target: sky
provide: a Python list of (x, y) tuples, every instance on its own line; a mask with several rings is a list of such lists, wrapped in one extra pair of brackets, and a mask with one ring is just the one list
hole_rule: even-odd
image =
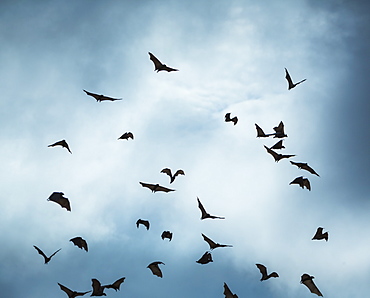
[[(90, 291), (92, 277), (106, 285), (126, 276), (120, 291), (104, 290), (108, 297), (177, 297), (223, 297), (223, 282), (239, 297), (315, 297), (300, 281), (301, 275), (307, 273), (315, 277), (314, 281), (325, 297), (366, 297), (370, 290), (369, 173), (369, 94), (370, 6), (368, 1), (267, 0), (195, 1), (108, 1), (82, 0), (66, 2), (65, 1), (0, 1), (0, 83), (1, 87), (0, 116), (1, 212), (0, 285), (3, 298), (68, 297), (57, 287), (60, 283), (75, 291)], [(272, 146), (278, 139), (256, 137), (255, 122), (269, 134), (282, 120), (285, 126), (284, 153), (297, 155), (276, 163), (263, 146)], [(209, 248), (201, 233), (217, 242), (234, 246), (212, 250), (213, 262), (205, 265), (195, 263)], [(46, 199), (54, 192), (63, 192), (71, 204), (71, 212)], [(148, 51), (169, 66), (180, 70), (176, 72), (155, 72)], [(262, 282), (256, 263), (266, 264), (269, 272), (276, 271), (280, 276)], [(138, 182), (157, 183), (176, 191), (153, 193)], [(197, 196), (208, 212), (226, 219), (200, 220)], [(159, 172), (165, 167), (186, 172), (170, 185), (168, 176)], [(123, 99), (115, 102), (98, 102), (82, 90)], [(312, 191), (288, 184), (298, 176), (308, 177)], [(162, 261), (163, 278), (155, 277), (146, 266), (154, 261)], [(288, 160), (307, 163), (319, 173), (318, 177), (291, 165)], [(81, 250), (68, 240), (78, 235), (87, 240), (89, 252)], [(311, 240), (318, 226), (329, 232), (329, 242)], [(294, 81), (308, 80), (288, 91), (284, 68), (288, 69)], [(32, 245), (39, 247), (48, 255), (61, 248), (47, 265)], [(72, 152), (48, 145), (63, 139), (67, 141)], [(138, 218), (150, 220), (150, 230), (135, 227)], [(223, 121), (227, 112), (239, 119), (236, 125)], [(173, 241), (160, 239), (164, 230), (173, 232)], [(125, 132), (133, 132), (134, 140), (117, 140)]]

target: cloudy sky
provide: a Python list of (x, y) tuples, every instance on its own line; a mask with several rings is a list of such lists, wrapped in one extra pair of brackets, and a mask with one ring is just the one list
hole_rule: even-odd
[[(369, 95), (370, 43), (369, 2), (340, 0), (230, 1), (103, 1), (67, 1), (0, 1), (0, 42), (1, 126), (0, 133), (1, 217), (0, 280), (1, 296), (9, 298), (68, 297), (58, 288), (58, 282), (76, 291), (90, 291), (92, 277), (107, 285), (121, 277), (126, 277), (120, 291), (104, 290), (109, 297), (177, 297), (223, 297), (223, 282), (240, 297), (314, 297), (299, 281), (303, 272), (315, 276), (315, 282), (325, 297), (366, 297), (370, 290), (369, 173)], [(278, 139), (256, 139), (255, 122), (269, 134), (281, 120), (285, 126), (284, 154), (296, 154), (292, 161), (309, 163), (321, 176), (316, 176), (292, 166), (286, 159), (276, 163), (262, 145), (272, 146)], [(233, 244), (233, 248), (218, 248), (212, 252), (214, 262), (204, 265), (195, 263), (209, 248), (201, 233), (220, 243)], [(73, 206), (71, 213), (47, 199), (54, 191), (63, 192)], [(156, 73), (147, 53), (152, 52), (164, 63), (181, 71)], [(197, 196), (211, 214), (225, 216), (225, 220), (200, 220)], [(139, 181), (163, 185), (177, 190), (169, 193), (153, 193), (140, 185)], [(261, 282), (256, 263), (266, 264), (268, 271), (277, 271), (280, 277)], [(122, 99), (114, 102), (97, 102), (82, 89)], [(303, 189), (288, 182), (301, 175), (310, 179), (312, 190)], [(169, 185), (169, 177), (159, 172), (166, 167), (186, 173)], [(153, 261), (162, 261), (163, 279), (153, 275), (146, 266)], [(310, 240), (319, 226), (329, 231), (329, 242)], [(294, 81), (308, 80), (288, 92), (284, 70), (286, 66)], [(82, 251), (68, 240), (80, 235), (88, 242), (89, 252)], [(40, 247), (48, 255), (62, 248), (47, 266), (32, 245)], [(46, 146), (64, 138), (69, 144), (72, 154), (63, 148)], [(152, 225), (148, 231), (135, 225), (137, 218), (148, 219)], [(223, 121), (227, 111), (239, 118), (237, 125)], [(134, 140), (116, 140), (126, 131), (134, 133)], [(173, 232), (172, 242), (160, 238), (164, 229)]]

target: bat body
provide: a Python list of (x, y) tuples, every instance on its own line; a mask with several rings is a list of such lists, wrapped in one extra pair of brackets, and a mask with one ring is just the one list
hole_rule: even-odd
[(272, 155), (275, 161), (275, 162), (279, 162), (281, 159), (293, 157), (296, 155), (286, 155), (280, 154), (271, 149), (264, 145), (264, 146), (268, 153)]
[(71, 211), (71, 207), (68, 198), (63, 197), (64, 193), (62, 192), (53, 192), (49, 197), (47, 200), (48, 201), (52, 201), (58, 204), (63, 208), (64, 208), (68, 211)]
[(115, 291), (120, 290), (120, 285), (124, 282), (125, 278), (126, 277), (123, 277), (117, 280), (113, 283), (109, 285), (104, 285), (103, 288), (111, 288), (115, 290)]
[(281, 121), (278, 126), (273, 128), (275, 130), (274, 137), (275, 138), (282, 138), (287, 137), (287, 136), (284, 131), (284, 125), (282, 121)]
[(106, 294), (104, 292), (105, 287), (100, 285), (102, 284), (96, 279), (92, 279), (92, 286), (93, 290), (91, 295), (89, 296), (106, 296)]
[(46, 264), (48, 264), (53, 256), (62, 249), (59, 249), (53, 253), (53, 254), (48, 257), (45, 255), (43, 251), (36, 246), (34, 244), (34, 248), (37, 250), (39, 254), (43, 256), (45, 263)]
[(279, 277), (279, 275), (275, 272), (273, 272), (269, 274), (267, 274), (267, 269), (264, 265), (260, 264), (256, 264), (257, 267), (262, 275), (262, 277), (260, 281), (266, 280), (272, 277), (277, 278), (275, 277)]
[(237, 295), (232, 293), (227, 284), (224, 281), (224, 290), (223, 294), (225, 295), (225, 298), (238, 298), (238, 296)]
[(200, 259), (196, 261), (197, 263), (202, 264), (206, 264), (210, 262), (213, 262), (212, 256), (210, 252), (209, 253), (208, 251), (204, 253)]
[(89, 92), (85, 90), (83, 90), (86, 94), (95, 98), (97, 102), (106, 101), (112, 101), (123, 100), (120, 98), (114, 98), (106, 96), (93, 93)]
[(257, 138), (264, 137), (268, 137), (274, 134), (265, 134), (261, 127), (256, 124), (255, 125), (257, 132)]
[(305, 79), (304, 79), (296, 83), (293, 83), (293, 82), (289, 73), (287, 69), (285, 67), (285, 71), (286, 75), (285, 77), (288, 82), (288, 90), (289, 90), (295, 87), (299, 84), (307, 80)]
[(67, 142), (63, 139), (63, 140), (55, 142), (55, 143), (48, 145), (48, 147), (51, 147), (60, 146), (67, 149), (71, 154), (72, 154), (72, 153)]
[(296, 162), (290, 161), (291, 164), (296, 166), (300, 169), (306, 170), (307, 171), (311, 173), (312, 174), (319, 176), (314, 169), (313, 169), (306, 163)]
[(129, 138), (134, 139), (134, 134), (133, 136), (132, 132), (125, 132), (125, 133), (121, 135), (118, 139), (118, 140), (123, 139), (124, 139), (128, 140)]
[(203, 234), (202, 233), (203, 238), (209, 245), (211, 250), (216, 249), (214, 248), (225, 247), (232, 247), (232, 245), (220, 244), (215, 242)]
[(198, 197), (197, 199), (198, 203), (198, 207), (201, 211), (201, 220), (209, 218), (212, 219), (225, 219), (225, 217), (214, 216), (209, 214), (210, 213), (207, 213), (200, 200), (199, 199)]
[(149, 56), (150, 56), (150, 60), (153, 62), (155, 67), (154, 71), (157, 71), (157, 74), (160, 71), (165, 71), (169, 72), (174, 71), (178, 71), (178, 69), (175, 69), (167, 66), (159, 61), (152, 53), (148, 52)]
[(169, 231), (163, 231), (163, 232), (161, 236), (162, 240), (166, 239), (165, 238), (169, 239), (170, 242), (172, 239), (173, 233), (172, 233)]
[(79, 292), (73, 291), (63, 285), (59, 283), (58, 284), (61, 290), (65, 292), (67, 294), (69, 298), (74, 298), (78, 296), (83, 296), (88, 293), (92, 291), (91, 290), (86, 292)]
[(225, 122), (233, 122), (235, 126), (237, 124), (238, 120), (239, 119), (235, 116), (232, 118), (230, 117), (231, 113), (227, 113), (225, 116)]
[(305, 186), (310, 192), (311, 189), (310, 182), (307, 178), (303, 178), (303, 176), (301, 176), (296, 178), (293, 181), (289, 183), (289, 185), (294, 184), (298, 184), (303, 190)]
[(156, 262), (153, 262), (146, 267), (148, 268), (152, 271), (153, 275), (155, 275), (162, 278), (163, 276), (161, 269), (159, 268), (159, 264), (161, 264), (165, 265), (164, 263), (159, 261), (154, 261)]
[(314, 240), (319, 240), (326, 239), (324, 240), (328, 241), (328, 232), (323, 233), (323, 229), (322, 227), (318, 227), (316, 232), (313, 238), (311, 239)]
[(148, 231), (150, 227), (150, 224), (148, 220), (146, 220), (138, 219), (136, 223), (137, 228), (139, 228), (139, 224), (141, 224), (145, 226)]
[(310, 291), (310, 292), (315, 294), (319, 296), (323, 296), (322, 294), (313, 281), (314, 277), (315, 276), (309, 276), (311, 275), (304, 273), (301, 277), (301, 281), (300, 283), (305, 285)]
[(174, 183), (175, 178), (179, 175), (185, 175), (184, 171), (181, 169), (177, 170), (173, 176), (172, 173), (171, 169), (167, 168), (163, 168), (165, 169), (162, 169), (160, 173), (164, 173), (168, 175), (170, 178), (170, 185), (173, 181)]
[(77, 236), (79, 237), (76, 237), (69, 240), (73, 243), (73, 244), (81, 249), (85, 249), (86, 252), (88, 252), (88, 246), (86, 240), (85, 240), (81, 237)]
[(171, 189), (161, 186), (158, 184), (151, 184), (147, 183), (139, 182), (142, 186), (142, 187), (146, 187), (148, 188), (154, 193), (158, 191), (167, 192), (176, 191), (172, 189)]
[(286, 147), (284, 146), (283, 145), (283, 140), (281, 140), (279, 141), (271, 147), (269, 148), (272, 149), (276, 149), (276, 150), (280, 149), (284, 149)]

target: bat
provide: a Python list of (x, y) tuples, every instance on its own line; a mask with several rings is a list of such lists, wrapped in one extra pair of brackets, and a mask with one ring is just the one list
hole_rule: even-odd
[(274, 134), (265, 134), (261, 127), (259, 127), (256, 123), (255, 125), (257, 132), (257, 138), (264, 137), (268, 137)]
[(106, 96), (93, 93), (89, 92), (85, 90), (83, 90), (86, 94), (95, 98), (97, 102), (106, 101), (111, 101), (122, 100), (122, 98), (114, 98)]
[(126, 277), (123, 277), (117, 280), (113, 283), (109, 285), (107, 285), (101, 286), (104, 288), (111, 288), (115, 290), (115, 291), (120, 290), (120, 285), (124, 282), (125, 278)]
[(315, 171), (315, 170), (310, 167), (307, 163), (296, 162), (290, 161), (291, 164), (296, 166), (300, 169), (306, 170), (307, 171), (311, 173), (312, 174), (319, 176)]
[(161, 264), (165, 265), (164, 263), (159, 261), (154, 261), (156, 262), (153, 262), (146, 267), (148, 268), (152, 271), (153, 275), (155, 275), (162, 278), (163, 276), (161, 269), (159, 268), (159, 264)]
[(276, 152), (264, 145), (264, 146), (268, 153), (272, 155), (275, 161), (276, 162), (280, 161), (281, 159), (293, 157), (296, 155), (286, 155), (280, 154)]
[(299, 84), (307, 80), (305, 79), (304, 79), (296, 83), (293, 83), (293, 82), (289, 73), (287, 69), (285, 67), (285, 71), (286, 75), (285, 77), (288, 82), (288, 90), (289, 90), (295, 87)]
[(276, 150), (280, 149), (284, 149), (286, 147), (284, 146), (283, 145), (283, 140), (281, 140), (279, 141), (271, 147), (269, 148), (272, 149), (276, 149)]
[(65, 292), (67, 294), (69, 298), (74, 298), (78, 296), (83, 296), (88, 293), (92, 291), (91, 290), (86, 292), (79, 292), (73, 291), (63, 285), (59, 283), (58, 284), (61, 290)]
[(67, 211), (71, 211), (71, 207), (68, 198), (63, 197), (64, 193), (62, 192), (53, 192), (49, 197), (47, 200), (48, 201), (52, 201), (58, 204), (63, 208), (67, 209)]
[(161, 63), (152, 53), (148, 52), (149, 56), (150, 56), (150, 60), (154, 63), (155, 69), (153, 70), (158, 72), (157, 73), (160, 71), (165, 71), (169, 72), (174, 71), (178, 71), (178, 69), (176, 69), (169, 67), (164, 64)]
[(177, 170), (173, 176), (172, 173), (171, 169), (167, 168), (163, 168), (165, 169), (162, 169), (160, 173), (164, 173), (168, 175), (170, 178), (170, 185), (173, 181), (174, 183), (175, 178), (179, 175), (185, 175), (184, 171), (181, 169)]
[(61, 146), (65, 148), (72, 154), (72, 153), (67, 142), (63, 139), (63, 140), (55, 142), (55, 143), (48, 145), (48, 147)]
[(73, 244), (81, 249), (85, 249), (86, 252), (88, 252), (88, 246), (86, 240), (85, 240), (81, 237), (78, 236), (78, 237), (73, 238), (68, 241), (74, 242), (73, 243)]
[(172, 233), (169, 231), (163, 231), (162, 235), (161, 236), (162, 240), (165, 240), (163, 239), (168, 238), (170, 242), (172, 239), (173, 233)]
[(225, 298), (238, 298), (238, 296), (237, 295), (232, 293), (227, 284), (224, 281), (224, 290), (223, 294), (225, 295)]
[(211, 250), (216, 249), (214, 248), (225, 247), (232, 247), (232, 245), (230, 245), (220, 244), (215, 242), (203, 234), (202, 233), (203, 238), (209, 245)]
[(310, 291), (310, 292), (315, 294), (319, 296), (323, 296), (322, 294), (317, 287), (313, 281), (314, 277), (315, 276), (309, 276), (311, 275), (304, 273), (301, 277), (301, 281), (300, 283), (305, 285)]
[(100, 285), (102, 284), (96, 279), (92, 279), (92, 286), (93, 290), (91, 295), (89, 296), (106, 296), (106, 294), (104, 292), (105, 287)]
[(197, 263), (202, 264), (206, 264), (210, 262), (213, 262), (212, 256), (210, 252), (209, 253), (208, 251), (204, 253), (200, 259), (196, 261)]
[(62, 249), (59, 249), (56, 251), (49, 257), (46, 256), (43, 251), (36, 246), (34, 244), (34, 247), (38, 252), (41, 256), (42, 255), (45, 261), (45, 264), (48, 264), (51, 259), (55, 254), (61, 250)]
[(139, 182), (142, 186), (142, 187), (146, 187), (148, 188), (154, 193), (158, 191), (169, 192), (174, 191), (176, 190), (171, 189), (161, 186), (158, 184), (151, 184), (147, 183)]
[(145, 226), (147, 230), (149, 230), (150, 224), (148, 220), (146, 220), (138, 219), (136, 223), (137, 228), (139, 228), (139, 224), (141, 224)]
[(323, 232), (323, 228), (322, 227), (318, 227), (316, 232), (314, 236), (311, 240), (319, 240), (326, 239), (324, 240), (328, 241), (328, 232), (322, 233)]
[(310, 192), (311, 188), (310, 183), (308, 179), (307, 178), (303, 178), (303, 176), (302, 176), (295, 178), (291, 183), (290, 181), (289, 185), (294, 184), (298, 184), (303, 190), (305, 186)]
[(279, 275), (275, 272), (273, 272), (269, 274), (267, 274), (267, 269), (264, 265), (260, 264), (256, 264), (257, 267), (262, 275), (262, 277), (260, 281), (266, 280), (272, 277), (277, 278), (275, 277), (279, 277)]
[(197, 196), (198, 206), (201, 211), (201, 220), (209, 218), (212, 219), (225, 219), (225, 217), (214, 216), (209, 214), (210, 213), (207, 213), (201, 202)]
[(284, 125), (282, 121), (281, 121), (278, 126), (273, 128), (275, 130), (274, 137), (275, 138), (282, 138), (287, 137), (287, 136), (284, 131)]
[(231, 113), (226, 113), (225, 118), (225, 122), (233, 122), (235, 126), (237, 124), (238, 120), (238, 119), (235, 115), (232, 119), (230, 116)]
[(128, 140), (129, 138), (134, 139), (134, 134), (133, 136), (132, 132), (125, 132), (125, 133), (121, 135), (118, 139), (118, 140), (123, 139), (124, 139)]

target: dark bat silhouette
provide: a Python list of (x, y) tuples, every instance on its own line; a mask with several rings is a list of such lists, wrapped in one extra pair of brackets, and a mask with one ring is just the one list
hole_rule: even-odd
[(286, 155), (280, 154), (276, 152), (264, 145), (264, 146), (268, 153), (272, 155), (275, 161), (276, 162), (280, 161), (281, 159), (293, 157), (296, 155)]
[(149, 56), (150, 56), (150, 60), (154, 63), (155, 69), (153, 70), (158, 72), (157, 73), (160, 71), (165, 71), (169, 72), (174, 71), (178, 71), (178, 69), (176, 69), (169, 67), (164, 64), (161, 63), (152, 53), (148, 52)]
[(261, 264), (256, 264), (257, 268), (258, 268), (262, 275), (262, 277), (260, 281), (266, 280), (272, 277), (279, 277), (279, 275), (275, 272), (273, 272), (269, 274), (267, 274), (267, 270), (266, 266), (265, 266)]
[(81, 237), (77, 236), (79, 237), (76, 237), (69, 240), (72, 242), (73, 242), (73, 244), (81, 249), (85, 249), (86, 252), (88, 252), (88, 246), (86, 240), (85, 240)]
[(303, 176), (302, 176), (295, 178), (291, 183), (290, 181), (289, 185), (294, 184), (298, 184), (303, 190), (305, 186), (310, 192), (311, 188), (310, 183), (308, 179), (307, 178), (303, 178)]
[(100, 285), (102, 284), (96, 279), (92, 279), (92, 285), (93, 291), (91, 295), (89, 296), (106, 296), (106, 294), (104, 292), (105, 287)]
[(285, 77), (288, 82), (288, 90), (289, 90), (295, 87), (299, 84), (307, 80), (305, 79), (304, 79), (296, 83), (293, 83), (293, 82), (289, 73), (287, 69), (285, 67), (285, 71), (286, 75)]
[(169, 239), (170, 242), (172, 239), (173, 233), (172, 233), (169, 231), (163, 231), (163, 232), (161, 236), (162, 240), (166, 239), (165, 238)]
[(168, 175), (170, 178), (170, 185), (173, 181), (174, 183), (175, 178), (179, 175), (185, 175), (184, 171), (181, 169), (177, 170), (173, 176), (172, 173), (171, 169), (167, 168), (163, 168), (165, 169), (162, 169), (160, 173), (164, 173)]
[(208, 251), (204, 253), (200, 259), (196, 261), (197, 263), (202, 264), (206, 264), (210, 262), (213, 262), (212, 256), (210, 252), (209, 253)]
[(119, 279), (114, 282), (114, 283), (107, 285), (101, 286), (104, 288), (111, 288), (115, 290), (115, 291), (120, 290), (120, 285), (124, 282), (125, 278), (126, 277), (123, 277)]
[(55, 142), (55, 143), (48, 145), (48, 147), (61, 146), (65, 148), (72, 154), (72, 153), (67, 142), (63, 139), (63, 140)]
[(153, 275), (155, 275), (162, 278), (163, 276), (161, 269), (159, 268), (159, 264), (161, 264), (166, 265), (162, 262), (158, 261), (154, 262), (153, 262), (146, 267), (148, 268), (152, 271)]
[(230, 117), (231, 113), (226, 113), (225, 118), (225, 122), (233, 122), (235, 126), (237, 124), (238, 120), (239, 119), (235, 116), (232, 118)]
[(118, 139), (118, 140), (123, 139), (124, 139), (128, 140), (129, 138), (134, 139), (134, 134), (133, 136), (132, 132), (125, 132), (125, 133), (121, 135)]
[(43, 251), (36, 246), (34, 244), (34, 247), (38, 252), (41, 256), (42, 255), (45, 261), (45, 264), (48, 264), (51, 259), (55, 254), (61, 250), (62, 249), (59, 249), (56, 251), (49, 257), (46, 256)]
[(68, 198), (63, 197), (64, 193), (62, 192), (53, 192), (49, 197), (47, 200), (48, 201), (52, 201), (58, 204), (63, 208), (68, 209), (66, 210), (71, 211), (71, 207)]
[(215, 242), (203, 234), (202, 233), (203, 238), (209, 245), (211, 250), (216, 249), (214, 248), (225, 247), (232, 247), (232, 245), (230, 245), (220, 244)]
[(224, 281), (224, 290), (223, 294), (225, 295), (225, 298), (238, 298), (238, 296), (237, 295), (232, 293), (227, 284)]
[(155, 193), (155, 192), (160, 191), (167, 192), (176, 191), (172, 189), (171, 189), (161, 186), (158, 184), (151, 184), (147, 183), (139, 182), (142, 186), (142, 187), (146, 187), (150, 189), (151, 191)]
[(274, 134), (265, 134), (261, 127), (259, 127), (256, 123), (255, 125), (257, 132), (257, 138), (264, 137), (268, 137)]
[(301, 281), (300, 283), (305, 285), (310, 291), (310, 292), (315, 294), (319, 296), (323, 296), (322, 294), (317, 287), (313, 281), (314, 277), (315, 276), (309, 276), (311, 275), (304, 273), (301, 277)]
[(88, 293), (92, 291), (91, 290), (86, 292), (79, 292), (73, 291), (63, 285), (59, 283), (58, 284), (61, 290), (65, 292), (67, 294), (69, 298), (74, 298), (78, 296), (83, 296)]
[(148, 220), (146, 220), (138, 219), (136, 223), (137, 228), (139, 228), (139, 224), (141, 224), (145, 226), (147, 230), (149, 230), (150, 224)]
[(214, 216), (209, 214), (210, 213), (207, 213), (201, 202), (197, 196), (198, 206), (201, 211), (201, 220), (209, 218), (212, 219), (225, 219), (225, 217)]
[(315, 171), (315, 170), (310, 167), (307, 163), (296, 162), (290, 161), (291, 164), (296, 166), (300, 169), (306, 170), (307, 171), (311, 173), (312, 174), (319, 176)]
[(122, 100), (122, 98), (115, 98), (109, 97), (102, 95), (97, 94), (89, 92), (85, 90), (83, 90), (86, 94), (95, 98), (97, 102), (106, 101), (111, 101)]
[(281, 121), (278, 126), (273, 128), (275, 130), (274, 137), (275, 138), (282, 138), (287, 137), (287, 136), (284, 131), (284, 125), (282, 121)]
[(328, 241), (328, 232), (322, 233), (323, 232), (323, 228), (322, 227), (318, 227), (316, 232), (313, 238), (311, 239), (314, 240), (319, 240), (326, 239), (324, 240)]
[(279, 141), (271, 147), (269, 148), (272, 149), (276, 149), (276, 150), (280, 149), (284, 149), (285, 147), (283, 145), (283, 140), (281, 140)]

